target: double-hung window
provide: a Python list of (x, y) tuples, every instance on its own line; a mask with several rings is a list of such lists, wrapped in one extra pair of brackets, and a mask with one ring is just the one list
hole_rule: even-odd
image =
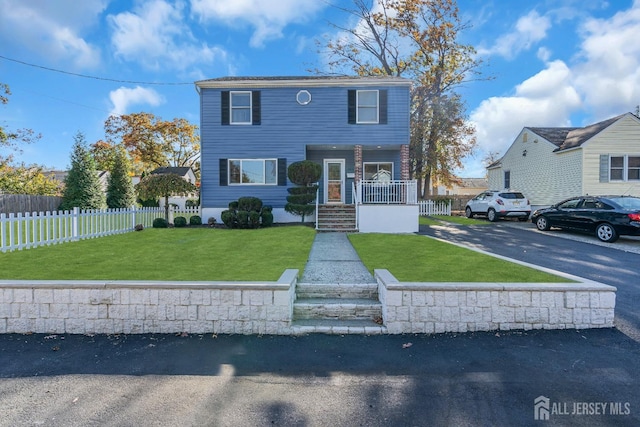
[(640, 180), (640, 156), (626, 155), (622, 156), (610, 156), (609, 173), (609, 177), (611, 181), (636, 181)]
[(379, 90), (357, 90), (357, 116), (356, 123), (370, 123), (375, 124), (379, 122)]
[(229, 185), (278, 185), (278, 163), (277, 159), (228, 159), (228, 168), (229, 174), (228, 181)]
[(230, 112), (231, 124), (252, 124), (252, 93), (248, 91), (244, 92), (232, 92), (230, 94)]

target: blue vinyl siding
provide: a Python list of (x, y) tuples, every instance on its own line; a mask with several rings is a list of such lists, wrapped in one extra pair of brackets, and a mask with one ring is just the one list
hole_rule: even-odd
[[(347, 96), (350, 89), (372, 89), (372, 87), (305, 87), (252, 88), (261, 92), (261, 125), (221, 125), (221, 89), (201, 88), (201, 198), (203, 207), (226, 207), (229, 202), (243, 196), (260, 197), (264, 203), (276, 208), (283, 207), (286, 202), (286, 186), (219, 186), (219, 158), (246, 159), (287, 158), (287, 165), (306, 158), (308, 145), (353, 146), (357, 144), (368, 146), (409, 144), (409, 86), (381, 86), (374, 89), (387, 90), (388, 100), (388, 124), (349, 124)], [(344, 150), (344, 157), (328, 149), (329, 152), (309, 151), (310, 159), (322, 164), (322, 158), (345, 158), (347, 172), (353, 172), (353, 150)], [(363, 151), (363, 161), (390, 161), (389, 157), (381, 158), (383, 152)], [(308, 105), (298, 105), (295, 94), (304, 89), (310, 92), (312, 99)], [(400, 176), (399, 153), (394, 152), (394, 174)], [(351, 178), (347, 183), (347, 202), (351, 201)], [(246, 90), (229, 86), (226, 90)]]

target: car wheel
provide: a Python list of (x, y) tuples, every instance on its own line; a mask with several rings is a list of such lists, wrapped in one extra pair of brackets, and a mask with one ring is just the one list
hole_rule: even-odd
[(498, 220), (498, 217), (495, 210), (493, 208), (489, 208), (488, 212), (487, 213), (487, 217), (489, 221), (494, 222)]
[(466, 207), (465, 212), (467, 218), (473, 218), (474, 215), (470, 207)]
[(550, 225), (548, 221), (545, 216), (541, 216), (536, 219), (536, 226), (538, 230), (543, 231), (547, 231), (550, 229)]
[(618, 240), (619, 235), (618, 234), (611, 224), (603, 223), (598, 225), (596, 232), (597, 237), (602, 241), (608, 243), (612, 243)]

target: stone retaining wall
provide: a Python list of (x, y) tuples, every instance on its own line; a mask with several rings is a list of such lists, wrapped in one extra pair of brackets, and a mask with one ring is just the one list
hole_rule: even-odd
[(615, 287), (587, 281), (576, 283), (519, 283), (515, 284), (495, 283), (401, 283), (387, 270), (374, 270), (379, 286), (379, 296), (383, 309), (383, 320), (389, 334), (408, 333), (434, 333), (524, 329), (580, 329), (613, 327), (615, 302)]
[(125, 333), (176, 333), (180, 332), (199, 333), (242, 334), (289, 334), (298, 270), (286, 270), (277, 282), (247, 283), (200, 282), (144, 282), (122, 281), (115, 282), (79, 281), (0, 281), (0, 333), (66, 333), (75, 334), (98, 333), (102, 334)]

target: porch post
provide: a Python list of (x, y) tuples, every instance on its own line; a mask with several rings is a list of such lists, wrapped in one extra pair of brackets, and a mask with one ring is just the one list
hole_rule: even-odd
[(409, 145), (405, 144), (401, 146), (401, 180), (410, 180), (410, 173), (409, 150)]
[(362, 180), (362, 145), (354, 145), (354, 160), (355, 164), (354, 173), (354, 181), (356, 185)]

